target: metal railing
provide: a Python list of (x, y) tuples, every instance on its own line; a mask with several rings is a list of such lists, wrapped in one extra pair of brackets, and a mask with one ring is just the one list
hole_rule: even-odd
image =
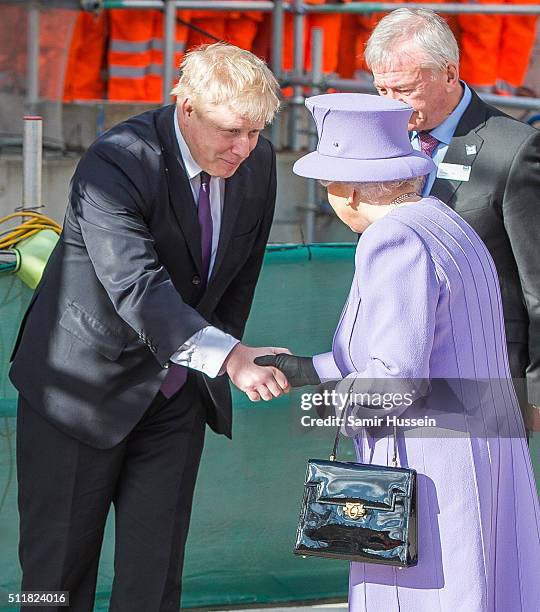
[[(470, 10), (460, 11), (465, 5), (424, 5), (405, 3), (388, 4), (355, 3), (343, 5), (315, 5), (307, 7), (300, 0), (296, 0), (293, 9), (295, 13), (294, 44), (294, 63), (291, 75), (286, 76), (279, 72), (282, 85), (293, 85), (293, 96), (289, 103), (291, 107), (289, 115), (289, 144), (293, 151), (301, 151), (300, 107), (305, 103), (304, 87), (310, 87), (313, 96), (328, 89), (365, 93), (375, 93), (375, 88), (357, 80), (326, 77), (322, 71), (323, 43), (323, 32), (318, 28), (312, 29), (311, 51), (312, 69), (310, 74), (304, 74), (303, 69), (304, 60), (303, 55), (303, 20), (306, 13), (327, 13), (331, 7), (333, 12), (352, 13), (366, 13), (383, 7), (387, 10), (394, 10), (399, 6), (423, 7), (437, 9), (441, 12), (469, 13), (482, 12), (487, 6), (492, 13), (506, 13), (505, 7), (517, 9), (516, 14), (540, 14), (540, 6), (517, 6), (507, 7), (494, 5), (466, 6)], [(540, 110), (540, 99), (479, 93), (480, 97), (489, 103), (504, 107), (527, 110)], [(317, 181), (309, 180), (308, 185), (308, 194), (304, 222), (306, 230), (305, 238), (308, 243), (315, 241), (315, 215), (320, 208), (317, 201)], [(308, 131), (308, 145), (311, 151), (316, 148), (317, 136), (312, 127)], [(279, 143), (279, 123), (272, 134), (274, 143)]]
[[(174, 55), (176, 9), (201, 9), (214, 11), (272, 12), (272, 50), (271, 67), (281, 85), (293, 85), (293, 97), (287, 101), (289, 108), (288, 144), (293, 151), (299, 151), (301, 147), (301, 136), (300, 123), (306, 85), (314, 94), (329, 89), (374, 93), (374, 89), (356, 80), (332, 78), (322, 73), (323, 33), (314, 28), (312, 35), (312, 71), (308, 74), (304, 72), (304, 33), (306, 16), (313, 13), (368, 14), (392, 11), (400, 7), (427, 8), (443, 14), (485, 14), (540, 15), (540, 5), (481, 4), (386, 2), (353, 2), (345, 4), (327, 4), (307, 5), (301, 0), (286, 2), (281, 0), (114, 0), (81, 0), (81, 8), (161, 9), (165, 13), (163, 80), (162, 101), (167, 104), (175, 70)], [(39, 12), (41, 0), (28, 0), (28, 31), (27, 114), (35, 114), (39, 100), (39, 43)], [(528, 110), (540, 110), (540, 99), (481, 94), (486, 102), (509, 108)], [(293, 13), (293, 71), (285, 75), (282, 68), (282, 52), (284, 37), (284, 12)], [(306, 240), (312, 242), (315, 223), (316, 184), (310, 182), (306, 222)], [(279, 149), (281, 132), (281, 118), (279, 114), (272, 126), (271, 139)], [(311, 133), (309, 145), (316, 144)]]
[[(172, 81), (175, 69), (174, 63), (175, 9), (186, 9), (272, 12), (272, 55), (271, 68), (280, 82), (284, 81), (282, 69), (282, 52), (284, 33), (284, 12), (294, 13), (294, 55), (293, 72), (286, 81), (294, 86), (293, 107), (297, 106), (305, 85), (325, 86), (352, 91), (366, 91), (354, 81), (337, 79), (323, 81), (321, 76), (317, 83), (305, 75), (303, 69), (303, 36), (306, 15), (313, 13), (367, 14), (392, 11), (400, 7), (430, 8), (443, 14), (478, 13), (526, 15), (540, 15), (540, 4), (535, 5), (430, 3), (353, 2), (345, 4), (306, 5), (300, 0), (285, 2), (280, 0), (137, 0), (81, 0), (81, 8), (138, 8), (161, 9), (165, 12), (163, 82), (163, 102), (169, 100), (169, 85)], [(36, 112), (39, 93), (39, 11), (42, 0), (28, 0), (28, 30), (27, 111), (30, 115)], [(512, 108), (540, 109), (540, 100), (508, 97), (486, 96), (486, 100)], [(291, 134), (298, 119), (298, 112), (293, 110)], [(276, 135), (278, 128), (273, 128)]]

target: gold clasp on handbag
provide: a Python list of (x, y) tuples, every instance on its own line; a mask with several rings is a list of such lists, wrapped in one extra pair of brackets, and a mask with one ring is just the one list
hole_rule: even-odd
[(344, 508), (344, 514), (349, 518), (354, 520), (362, 518), (366, 516), (367, 511), (363, 504), (359, 503), (346, 502)]

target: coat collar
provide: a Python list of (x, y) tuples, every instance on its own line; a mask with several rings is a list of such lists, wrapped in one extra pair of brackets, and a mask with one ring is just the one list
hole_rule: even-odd
[[(202, 271), (201, 241), (199, 223), (190, 183), (175, 134), (171, 128), (174, 119), (175, 105), (171, 105), (159, 110), (156, 114), (156, 128), (164, 161), (165, 171), (168, 183), (170, 200), (176, 217), (183, 232), (189, 249), (199, 272)], [(209, 284), (214, 280), (224, 259), (237, 218), (244, 199), (247, 177), (251, 171), (245, 162), (237, 170), (234, 175), (225, 181), (225, 192), (219, 239), (217, 252)]]
[(188, 248), (200, 274), (202, 271), (202, 262), (200, 230), (193, 196), (188, 176), (183, 162), (175, 135), (171, 128), (175, 109), (173, 104), (157, 111), (156, 128), (159, 140), (169, 192), (169, 198), (175, 215), (184, 235)]
[[(457, 126), (446, 153), (443, 162), (459, 165), (471, 166), (471, 174), (474, 170), (474, 163), (483, 144), (484, 140), (478, 133), (485, 125), (487, 116), (485, 103), (481, 100), (475, 92), (471, 90), (472, 98)], [(462, 184), (462, 181), (436, 178), (432, 188), (430, 194), (448, 204), (455, 200), (456, 192)], [(470, 155), (471, 150), (476, 152)]]
[(238, 215), (243, 203), (246, 191), (247, 179), (250, 173), (250, 169), (244, 162), (230, 178), (225, 180), (225, 189), (223, 209), (218, 247), (209, 285), (213, 281), (225, 257)]

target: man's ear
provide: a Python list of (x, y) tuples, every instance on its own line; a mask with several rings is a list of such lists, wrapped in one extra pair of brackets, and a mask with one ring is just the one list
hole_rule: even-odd
[(446, 71), (446, 75), (447, 85), (452, 87), (456, 86), (459, 82), (459, 71), (457, 66), (452, 63), (448, 63)]
[(181, 119), (185, 122), (191, 116), (194, 111), (193, 104), (190, 98), (185, 98), (179, 106), (180, 113)]

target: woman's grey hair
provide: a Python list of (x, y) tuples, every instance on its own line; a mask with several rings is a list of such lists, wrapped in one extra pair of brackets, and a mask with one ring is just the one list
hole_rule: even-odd
[(367, 43), (365, 53), (365, 61), (370, 70), (378, 70), (387, 68), (393, 61), (396, 53), (402, 53), (401, 43), (406, 43), (421, 50), (426, 57), (421, 67), (444, 70), (449, 63), (459, 66), (459, 50), (457, 42), (450, 28), (444, 19), (429, 9), (420, 9), (400, 8), (390, 13), (381, 20), (373, 31)]
[[(380, 198), (394, 194), (398, 194), (407, 191), (418, 193), (420, 190), (424, 181), (424, 177), (421, 176), (408, 179), (402, 179), (380, 182), (342, 182), (340, 183), (348, 186), (361, 194), (361, 197), (371, 202), (376, 203)], [(326, 187), (337, 181), (326, 181), (319, 181), (322, 186)]]

